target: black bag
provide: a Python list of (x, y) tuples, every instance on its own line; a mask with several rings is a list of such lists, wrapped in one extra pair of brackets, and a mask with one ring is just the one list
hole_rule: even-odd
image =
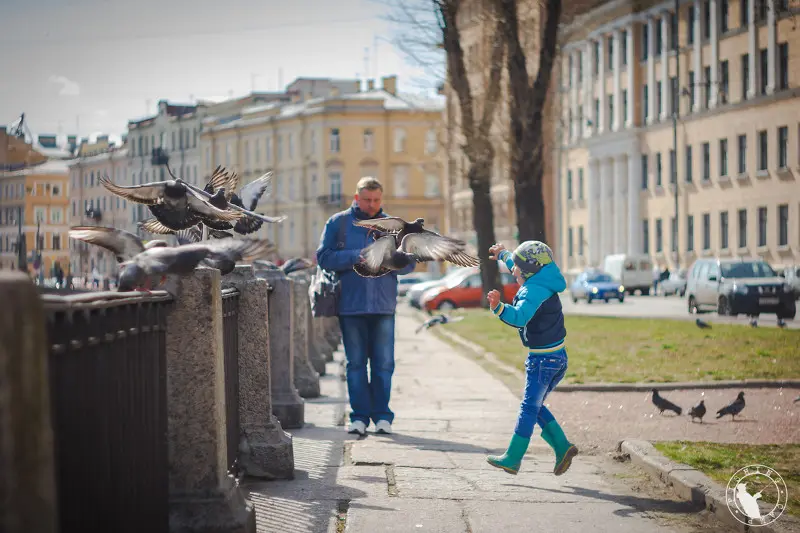
[[(338, 316), (338, 305), (341, 288), (341, 283), (337, 273), (323, 269), (318, 265), (315, 274), (312, 276), (309, 288), (309, 295), (313, 317), (334, 317)], [(344, 249), (345, 243), (348, 215), (341, 215), (336, 247), (339, 250)]]

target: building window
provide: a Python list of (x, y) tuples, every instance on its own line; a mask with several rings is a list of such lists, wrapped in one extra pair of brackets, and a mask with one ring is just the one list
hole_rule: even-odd
[(711, 86), (711, 67), (704, 67), (704, 79), (703, 81), (704, 85), (703, 87), (705, 91), (705, 107), (707, 110), (710, 106)]
[(438, 139), (436, 130), (431, 129), (426, 132), (426, 154), (430, 155), (435, 154), (438, 150)]
[(584, 175), (583, 168), (579, 168), (578, 171), (578, 199), (583, 201), (584, 197)]
[(283, 152), (283, 137), (279, 135), (279, 136), (276, 137), (276, 161), (279, 162), (282, 160)]
[(571, 258), (573, 255), (573, 228), (569, 226), (568, 231), (568, 256)]
[(340, 133), (338, 128), (331, 128), (329, 136), (329, 149), (331, 153), (339, 153), (340, 149)]
[(643, 99), (642, 109), (643, 123), (645, 123), (649, 118), (649, 93), (648, 86), (646, 83), (643, 87), (643, 93), (642, 91)]
[(593, 70), (595, 76), (599, 74), (599, 62), (601, 50), (600, 47), (600, 41), (595, 41), (594, 45), (593, 64)]
[(728, 225), (728, 211), (724, 211), (720, 213), (720, 248), (723, 250), (727, 250), (729, 246), (728, 233), (729, 232)]
[(777, 67), (778, 73), (778, 90), (787, 90), (789, 87), (789, 56), (788, 43), (785, 42), (780, 44), (778, 48), (778, 63)]
[(394, 167), (394, 196), (397, 198), (404, 198), (408, 196), (408, 176), (407, 167), (402, 166)]
[(266, 139), (265, 158), (265, 162), (269, 164), (272, 160), (273, 156), (273, 140), (270, 136)]
[(749, 54), (742, 54), (741, 57), (741, 69), (740, 69), (742, 73), (741, 78), (741, 101), (747, 100), (748, 96), (749, 82)]
[(426, 174), (425, 187), (425, 196), (428, 198), (437, 198), (440, 196), (439, 177), (437, 174), (433, 173)]
[(63, 213), (61, 208), (57, 208), (53, 207), (50, 214), (51, 219), (51, 223), (57, 225), (63, 223)]
[(693, 215), (687, 215), (687, 243), (686, 250), (690, 252), (694, 250), (694, 219)]
[(288, 149), (288, 156), (290, 160), (294, 157), (294, 135), (290, 133), (287, 137)]
[(626, 67), (627, 63), (627, 30), (622, 30), (620, 38), (621, 44), (620, 52), (621, 56), (621, 64)]
[(649, 223), (650, 222), (646, 219), (642, 221), (642, 233), (643, 253), (649, 254)]
[(317, 143), (316, 132), (317, 131), (313, 130), (310, 133), (310, 152), (312, 155), (317, 153)]
[(728, 60), (725, 60), (720, 63), (720, 75), (719, 98), (719, 102), (723, 104), (728, 103), (729, 83), (729, 65)]
[(670, 183), (674, 185), (677, 181), (677, 169), (676, 152), (670, 148), (669, 157), (669, 175)]
[(687, 24), (687, 44), (692, 45), (694, 42), (694, 28), (695, 14), (695, 10), (693, 5), (688, 5)]
[(768, 139), (766, 130), (763, 130), (758, 133), (759, 144), (758, 149), (758, 171), (766, 171), (768, 167)]
[(47, 212), (46, 207), (34, 207), (34, 213), (35, 217), (34, 222), (39, 223), (47, 223), (46, 218), (46, 214)]
[(778, 127), (778, 169), (786, 169), (788, 166), (788, 126)]
[(719, 139), (719, 175), (722, 177), (728, 176), (728, 146), (727, 139)]
[(688, 145), (686, 147), (686, 168), (685, 170), (686, 174), (685, 181), (690, 184), (693, 180), (693, 165), (692, 146)]
[(785, 247), (783, 246), (788, 246), (788, 227), (789, 209), (788, 204), (782, 204), (778, 206), (778, 246)]
[(577, 60), (578, 80), (579, 83), (583, 81), (583, 51), (579, 51)]
[(710, 181), (710, 143), (707, 142), (702, 144), (703, 150), (703, 181)]
[(400, 153), (405, 152), (406, 148), (406, 134), (405, 130), (401, 128), (397, 128), (394, 132), (394, 153)]
[(612, 35), (607, 38), (607, 58), (608, 72), (613, 71), (614, 65), (613, 56), (614, 40)]
[(250, 156), (249, 141), (245, 140), (244, 143), (244, 155), (245, 171), (249, 172), (250, 168), (251, 161), (250, 160)]
[(566, 186), (567, 190), (567, 198), (568, 200), (572, 200), (573, 196), (572, 191), (572, 171), (568, 169), (567, 174)]
[(656, 221), (656, 238), (655, 236), (656, 242), (656, 253), (661, 253), (663, 250), (663, 244), (662, 223), (662, 219), (657, 217)]
[(655, 182), (656, 187), (662, 187), (662, 158), (660, 152), (656, 154), (656, 184)]
[(53, 234), (52, 237), (52, 250), (57, 251), (57, 250), (61, 250), (61, 236), (58, 234)]
[(677, 13), (673, 12), (670, 15), (670, 37), (669, 48), (672, 50), (677, 50), (679, 38), (678, 39), (679, 28), (678, 17)]
[(600, 117), (599, 119), (599, 117), (600, 103), (598, 98), (594, 98), (594, 116), (595, 124), (599, 124)]
[(665, 36), (662, 35), (662, 26), (660, 18), (655, 20), (655, 49), (652, 54), (656, 57), (658, 57), (661, 55), (662, 45), (662, 41)]
[(759, 247), (763, 247), (767, 246), (767, 207), (758, 207), (758, 240), (757, 244)]
[(610, 127), (607, 129), (611, 129), (611, 126), (616, 126), (614, 123), (614, 104), (613, 95), (608, 95), (607, 100), (607, 105), (608, 115), (607, 122)]
[(695, 94), (696, 90), (696, 86), (694, 72), (690, 71), (688, 76), (689, 80), (689, 87), (690, 99), (689, 108), (690, 110), (694, 109)]
[(738, 212), (738, 248), (743, 249), (747, 247), (747, 209), (739, 209)]
[(372, 129), (365, 129), (363, 133), (363, 150), (367, 152), (372, 152), (374, 148), (374, 135)]
[(706, 213), (703, 216), (703, 240), (702, 244), (703, 246), (703, 250), (710, 250), (710, 214)]
[(768, 80), (768, 49), (760, 49), (760, 81), (760, 94), (765, 96)]
[(645, 154), (641, 154), (641, 167), (642, 171), (641, 180), (641, 190), (647, 190), (649, 186), (648, 181), (648, 171), (649, 173), (648, 167), (649, 157)]
[(342, 187), (341, 176), (341, 172), (336, 171), (329, 173), (329, 186), (330, 196), (335, 199), (341, 197)]
[(579, 225), (578, 230), (578, 255), (583, 257), (584, 253), (584, 227)]
[(738, 136), (737, 140), (738, 148), (738, 173), (742, 174), (746, 173), (747, 169), (747, 138), (745, 134)]
[(670, 107), (669, 111), (672, 116), (677, 113), (679, 109), (679, 95), (680, 93), (678, 85), (678, 78), (673, 76), (670, 80)]
[(626, 118), (628, 115), (628, 92), (626, 89), (621, 91), (622, 101), (622, 108), (621, 112), (623, 124), (626, 122)]
[(744, 27), (748, 26), (749, 22), (749, 14), (747, 4), (747, 0), (740, 0), (739, 13), (740, 11), (740, 27), (744, 28)]
[(662, 98), (662, 82), (658, 81), (656, 85), (656, 106), (657, 114), (656, 118), (660, 117), (663, 112), (663, 107), (665, 103)]
[(711, 34), (710, 13), (710, 0), (704, 0), (703, 5), (703, 39), (710, 39)]
[(677, 253), (678, 249), (678, 227), (677, 220), (674, 216), (671, 219), (671, 235), (672, 251)]
[(729, 29), (729, 21), (728, 23), (729, 15), (729, 5), (728, 0), (720, 0), (719, 9), (719, 19), (720, 29), (721, 33), (726, 33)]
[(648, 29), (649, 28), (648, 24), (642, 24), (642, 53), (641, 60), (645, 60), (648, 59), (649, 51), (648, 46), (649, 48)]

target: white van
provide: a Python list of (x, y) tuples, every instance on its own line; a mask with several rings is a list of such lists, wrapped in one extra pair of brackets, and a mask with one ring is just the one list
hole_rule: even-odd
[(603, 270), (622, 285), (625, 287), (625, 292), (632, 295), (637, 289), (644, 295), (649, 295), (653, 281), (652, 264), (648, 255), (642, 254), (615, 254), (605, 256)]

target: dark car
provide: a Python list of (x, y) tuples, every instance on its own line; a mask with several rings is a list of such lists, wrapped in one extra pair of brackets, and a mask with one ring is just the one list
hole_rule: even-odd
[(691, 314), (707, 310), (716, 310), (721, 315), (734, 316), (741, 314), (755, 317), (761, 314), (775, 314), (780, 319), (794, 319), (796, 312), (795, 300), (792, 287), (781, 277), (765, 261), (756, 259), (698, 259), (690, 270), (687, 286), (688, 309)]

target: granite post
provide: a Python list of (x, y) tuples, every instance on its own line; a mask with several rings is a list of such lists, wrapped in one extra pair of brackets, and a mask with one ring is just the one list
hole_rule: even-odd
[(268, 319), (269, 329), (270, 373), (272, 401), (272, 411), (285, 429), (300, 428), (304, 423), (304, 401), (299, 395), (294, 384), (292, 325), (293, 312), (292, 305), (292, 291), (291, 282), (281, 270), (267, 270), (260, 274), (261, 278), (266, 280), (272, 288), (269, 294), (269, 308)]
[(310, 363), (308, 351), (309, 341), (308, 316), (311, 312), (308, 296), (309, 283), (304, 277), (302, 272), (295, 272), (288, 275), (292, 286), (292, 303), (293, 313), (292, 324), (294, 384), (300, 396), (304, 398), (315, 398), (320, 396), (319, 374)]
[(251, 533), (255, 532), (255, 510), (245, 499), (235, 479), (228, 472), (227, 458), (222, 303), (220, 271), (200, 266), (193, 274), (176, 280), (174, 284), (174, 306), (167, 319), (167, 362), (170, 516), (170, 531), (174, 533)]
[(51, 427), (50, 396), (48, 369), (48, 351), (44, 311), (36, 289), (26, 273), (4, 270), (0, 275), (0, 297), (10, 308), (0, 312), (0, 531), (11, 533), (55, 533), (58, 529), (57, 501), (55, 485), (53, 435)]
[[(316, 372), (321, 376), (326, 375), (326, 359), (319, 345), (318, 333), (315, 330), (315, 322), (311, 308), (310, 296), (307, 292), (304, 299), (308, 308), (306, 324), (307, 330), (307, 353), (308, 359)], [(307, 282), (307, 287), (310, 288), (311, 282), (311, 272), (308, 268), (293, 273), (294, 276), (300, 277)]]
[(250, 265), (236, 267), (234, 271), (222, 278), (223, 288), (234, 287), (239, 291), (238, 331), (239, 345), (239, 409), (241, 438), (239, 446), (239, 465), (248, 476), (270, 479), (292, 479), (294, 475), (294, 462), (292, 437), (284, 431), (278, 419), (272, 413), (268, 311), (268, 284), (265, 280), (256, 278)]

